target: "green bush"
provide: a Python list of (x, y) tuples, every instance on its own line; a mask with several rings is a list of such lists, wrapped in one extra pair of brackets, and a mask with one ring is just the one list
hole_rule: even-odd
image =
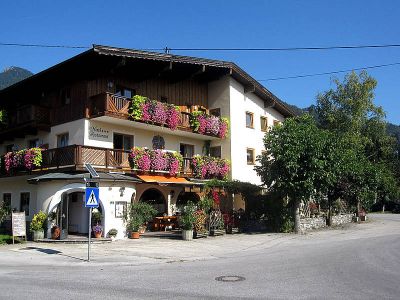
[(194, 203), (190, 201), (189, 201), (185, 207), (184, 206), (183, 212), (179, 219), (180, 225), (181, 226), (183, 230), (193, 230), (193, 227), (196, 220), (195, 211), (196, 213), (196, 207)]
[(157, 213), (157, 209), (156, 211), (150, 204), (143, 202), (137, 202), (130, 205), (128, 210), (124, 215), (124, 222), (125, 220), (127, 230), (132, 232), (136, 232), (138, 231), (140, 226), (141, 226), (146, 222), (150, 221)]
[(38, 213), (34, 215), (32, 220), (30, 224), (30, 230), (33, 231), (37, 231), (44, 230), (45, 222), (47, 218), (47, 214), (42, 211), (39, 211)]

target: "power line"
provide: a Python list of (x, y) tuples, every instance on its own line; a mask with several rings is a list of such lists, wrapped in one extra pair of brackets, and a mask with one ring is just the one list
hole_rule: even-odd
[(352, 71), (356, 71), (368, 69), (372, 69), (386, 67), (398, 65), (400, 65), (400, 61), (395, 63), (385, 64), (356, 68), (334, 71), (319, 73), (310, 74), (296, 75), (284, 77), (280, 77), (265, 79), (258, 79), (258, 81), (273, 81), (289, 79), (294, 79), (298, 78), (311, 77), (318, 76), (335, 74), (348, 72)]
[[(342, 45), (328, 46), (306, 47), (281, 47), (259, 48), (193, 48), (171, 48), (167, 47), (163, 48), (153, 48), (143, 49), (141, 50), (156, 51), (166, 51), (166, 49), (169, 51), (309, 51), (324, 50), (347, 49), (353, 49), (384, 48), (399, 48), (400, 44), (374, 44), (370, 45)], [(63, 48), (84, 49), (88, 49), (92, 46), (68, 45), (60, 45), (38, 44), (14, 43), (4, 43), (0, 42), (0, 46), (30, 47), (53, 48)]]
[(26, 47), (30, 47), (49, 48), (63, 48), (82, 49), (88, 49), (92, 47), (86, 46), (78, 46), (60, 45), (54, 45), (36, 44), (30, 44), (12, 43), (0, 43), (0, 46), (7, 46)]
[(346, 49), (355, 49), (378, 48), (393, 48), (400, 47), (400, 44), (377, 44), (373, 45), (343, 45), (335, 46), (303, 47), (282, 47), (274, 48), (276, 47), (266, 48), (168, 48), (169, 50), (176, 51), (292, 51), (315, 50), (323, 50)]

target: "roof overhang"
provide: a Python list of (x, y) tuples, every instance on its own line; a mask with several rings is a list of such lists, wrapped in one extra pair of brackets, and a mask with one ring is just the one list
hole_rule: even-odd
[[(167, 72), (176, 68), (186, 76), (200, 76), (209, 80), (214, 80), (224, 75), (232, 76), (236, 80), (245, 86), (246, 90), (253, 92), (265, 101), (265, 107), (273, 107), (286, 117), (295, 116), (296, 114), (276, 96), (233, 62), (170, 54), (98, 45), (93, 45), (92, 49), (86, 51), (17, 83), (0, 91), (0, 104), (5, 105), (13, 96), (13, 91), (21, 87), (32, 98), (31, 93), (31, 89), (36, 89), (38, 94), (43, 93), (41, 82), (50, 82), (55, 85), (58, 84), (65, 84), (72, 80), (76, 80), (80, 76), (84, 76), (86, 72), (94, 75), (99, 70), (112, 70), (116, 67), (120, 67), (129, 62), (126, 58), (134, 61), (137, 63), (146, 62), (154, 64), (158, 63), (157, 67), (153, 66), (158, 74)], [(106, 57), (115, 57), (115, 59), (108, 60), (103, 63), (98, 62), (99, 56)], [(144, 68), (142, 73), (149, 68)], [(81, 68), (82, 72), (78, 72)]]
[[(82, 181), (86, 179), (90, 179), (90, 174), (88, 173), (68, 174), (70, 173), (50, 173), (31, 178), (26, 181), (31, 184), (37, 184), (41, 182), (58, 181), (66, 181), (70, 180), (74, 181)], [(136, 183), (141, 183), (142, 181), (138, 178), (117, 173), (106, 173), (98, 172), (99, 176), (98, 181), (112, 181)]]

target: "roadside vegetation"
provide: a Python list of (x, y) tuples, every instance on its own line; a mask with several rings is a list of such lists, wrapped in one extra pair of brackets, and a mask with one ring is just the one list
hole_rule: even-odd
[(387, 134), (385, 116), (383, 108), (374, 104), (374, 92), (377, 81), (364, 71), (359, 74), (353, 72), (347, 75), (342, 83), (334, 78), (335, 88), (318, 95), (313, 114), (308, 114), (288, 119), (282, 124), (274, 127), (265, 135), (264, 142), (266, 151), (259, 159), (260, 165), (255, 168), (270, 192), (286, 199), (287, 207), (291, 209), (295, 232), (300, 231), (300, 208), (302, 203), (312, 201), (326, 201), (328, 205), (328, 225), (332, 215), (332, 206), (338, 200), (343, 201), (357, 213), (364, 209), (369, 210), (372, 204), (398, 199), (400, 177), (399, 140)]

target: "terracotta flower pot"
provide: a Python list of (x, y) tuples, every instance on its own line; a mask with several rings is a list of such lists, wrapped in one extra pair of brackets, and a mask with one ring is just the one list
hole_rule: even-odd
[(94, 232), (95, 239), (96, 238), (101, 238), (102, 236), (102, 232)]
[(130, 238), (133, 239), (139, 239), (140, 237), (140, 233), (138, 232), (131, 232), (130, 234)]
[(52, 240), (53, 238), (54, 240), (59, 238), (61, 233), (61, 232), (60, 228), (56, 226), (57, 227), (52, 228), (51, 233)]

